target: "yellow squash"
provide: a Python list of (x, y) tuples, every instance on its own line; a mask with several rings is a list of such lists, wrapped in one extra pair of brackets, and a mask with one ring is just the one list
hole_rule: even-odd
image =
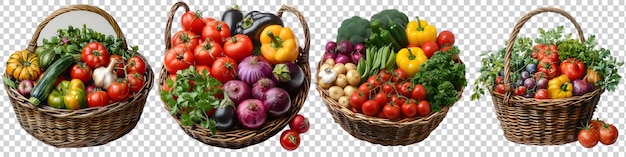
[(6, 73), (16, 79), (20, 81), (25, 80), (31, 80), (36, 81), (38, 77), (41, 72), (38, 60), (37, 55), (26, 50), (20, 50), (22, 51), (17, 51), (12, 54), (9, 58), (6, 64)]

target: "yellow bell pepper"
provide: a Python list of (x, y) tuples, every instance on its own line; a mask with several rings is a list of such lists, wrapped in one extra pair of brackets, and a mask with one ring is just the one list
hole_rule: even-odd
[(548, 92), (549, 92), (552, 99), (554, 99), (567, 98), (572, 97), (573, 87), (573, 86), (569, 78), (565, 75), (561, 75), (559, 76), (554, 78), (548, 81)]
[(399, 51), (396, 58), (396, 63), (398, 67), (399, 68), (405, 72), (409, 78), (412, 77), (419, 71), (421, 64), (425, 63), (428, 59), (424, 52), (421, 48), (417, 47), (412, 47), (410, 48), (404, 48)]
[(299, 55), (298, 46), (298, 42), (292, 30), (288, 27), (283, 27), (279, 25), (270, 25), (265, 28), (261, 34), (260, 38), (261, 46), (261, 53), (269, 62), (273, 64), (277, 64), (285, 62), (295, 62)]
[(419, 17), (416, 17), (416, 21), (412, 21), (408, 23), (405, 31), (406, 31), (407, 38), (410, 45), (412, 45), (420, 47), (425, 43), (429, 41), (436, 42), (437, 36), (437, 30), (435, 26), (431, 25), (430, 26), (426, 20), (420, 20)]

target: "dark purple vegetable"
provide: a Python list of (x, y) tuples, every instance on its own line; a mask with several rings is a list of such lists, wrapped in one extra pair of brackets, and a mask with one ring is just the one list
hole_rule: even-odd
[(346, 40), (339, 42), (337, 48), (336, 47), (337, 53), (345, 55), (350, 55), (353, 51), (354, 50), (353, 45), (350, 41)]
[(357, 64), (358, 64), (358, 63), (362, 57), (363, 55), (364, 54), (355, 51), (351, 56), (351, 59), (352, 63)]
[(585, 80), (577, 79), (572, 82), (573, 88), (572, 94), (575, 96), (580, 96), (585, 94), (594, 90), (594, 86), (589, 83)]
[(530, 73), (531, 74), (535, 73), (537, 70), (537, 65), (535, 64), (528, 64), (526, 67), (526, 71)]
[(231, 35), (235, 35), (236, 33), (236, 24), (243, 20), (244, 16), (242, 12), (239, 10), (239, 6), (235, 4), (230, 8), (228, 10), (224, 11), (221, 17), (221, 21), (223, 21), (229, 26)]
[(245, 100), (250, 98), (251, 89), (250, 88), (245, 82), (238, 80), (229, 80), (231, 81), (227, 81), (223, 86), (223, 89), (226, 95), (236, 104), (238, 104)]
[(527, 92), (527, 93), (523, 95), (523, 97), (528, 98), (534, 98), (534, 94), (536, 93), (533, 92)]
[(276, 86), (274, 81), (271, 79), (265, 78), (260, 79), (260, 80), (253, 84), (251, 91), (252, 94), (252, 98), (257, 99), (264, 100), (262, 99), (265, 92), (270, 89), (275, 87)]
[(263, 97), (263, 104), (264, 106), (267, 110), (270, 116), (278, 117), (283, 115), (288, 112), (291, 107), (291, 100), (288, 92), (281, 88), (279, 88), (275, 87), (270, 89), (266, 91)]
[(537, 89), (546, 89), (546, 88), (548, 84), (548, 79), (544, 78), (541, 78), (536, 81), (536, 85)]
[(323, 57), (323, 61), (326, 61), (328, 59), (333, 59), (333, 60), (335, 59), (337, 55), (336, 53), (326, 52)]
[(92, 84), (87, 86), (85, 92), (86, 90), (86, 94), (88, 94), (94, 92), (96, 89), (97, 88), (95, 84)]
[(337, 52), (337, 43), (333, 41), (330, 41), (326, 44), (325, 49), (325, 53), (329, 53), (336, 54)]
[(354, 48), (353, 52), (357, 52), (362, 54), (365, 53), (366, 49), (366, 46), (364, 44), (360, 43), (358, 45), (357, 43), (354, 47)]
[(304, 81), (304, 75), (303, 71), (299, 66), (294, 63), (290, 63), (278, 64), (276, 65), (273, 71), (273, 79), (277, 86), (282, 88), (292, 93), (295, 93), (299, 90), (302, 85)]
[(340, 63), (345, 64), (351, 61), (351, 60), (348, 56), (341, 54), (337, 54), (337, 56), (334, 61), (336, 62), (334, 63)]
[(30, 97), (31, 90), (33, 89), (34, 85), (33, 81), (29, 80), (22, 80), (18, 85), (18, 93), (19, 93), (25, 97), (28, 98)]
[(527, 80), (525, 79), (530, 78), (530, 73), (527, 71), (522, 71), (520, 74), (522, 80)]
[(237, 119), (234, 102), (226, 96), (220, 103), (220, 104), (215, 110), (214, 117), (213, 117), (215, 120), (217, 125), (216, 129), (220, 130), (221, 131), (229, 131), (233, 129), (236, 125), (237, 123)]
[(249, 100), (245, 100), (237, 106), (237, 112), (236, 112), (239, 123), (244, 127), (250, 129), (256, 129), (263, 125), (267, 117), (266, 110), (261, 101), (257, 99), (247, 99)]
[(536, 83), (535, 79), (531, 78), (527, 78), (526, 80), (525, 78), (524, 85), (527, 89), (529, 89), (535, 88)]
[(272, 68), (270, 64), (264, 57), (260, 56), (256, 56), (252, 55), (245, 58), (238, 64), (238, 76), (240, 80), (248, 84), (249, 85), (251, 85), (259, 80), (259, 79), (264, 78), (269, 78), (271, 75)]

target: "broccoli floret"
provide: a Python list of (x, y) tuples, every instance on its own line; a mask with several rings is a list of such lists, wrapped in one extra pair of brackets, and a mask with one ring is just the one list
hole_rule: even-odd
[[(389, 28), (390, 25), (389, 20), (390, 19), (394, 22), (405, 28), (409, 22), (407, 15), (395, 9), (386, 9), (388, 10), (384, 10), (372, 16), (370, 20), (378, 19), (379, 20), (383, 23), (385, 28)], [(389, 19), (386, 18), (388, 17)]]
[(344, 40), (348, 40), (352, 43), (355, 44), (359, 43), (363, 43), (365, 39), (370, 38), (368, 37), (372, 34), (370, 26), (369, 21), (358, 16), (354, 16), (349, 19), (344, 20), (338, 30), (337, 40), (335, 41), (339, 42)]

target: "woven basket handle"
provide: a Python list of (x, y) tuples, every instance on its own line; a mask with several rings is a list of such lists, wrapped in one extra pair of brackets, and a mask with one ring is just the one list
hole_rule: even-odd
[(285, 5), (283, 5), (279, 10), (277, 14), (278, 18), (282, 18), (283, 13), (286, 11), (293, 13), (299, 20), (302, 26), (304, 33), (305, 37), (305, 41), (304, 46), (299, 48), (301, 53), (300, 57), (298, 58), (298, 62), (302, 63), (304, 62), (308, 62), (309, 51), (310, 45), (310, 33), (307, 21), (306, 20), (303, 16), (300, 11), (299, 11), (293, 7)]
[(527, 13), (523, 16), (521, 18), (515, 26), (512, 33), (511, 33), (507, 44), (504, 63), (504, 77), (503, 81), (505, 85), (506, 94), (504, 98), (504, 104), (507, 105), (509, 104), (509, 98), (513, 96), (512, 92), (513, 90), (511, 85), (510, 76), (510, 61), (512, 49), (514, 45), (519, 32), (525, 23), (532, 17), (538, 14), (549, 12), (557, 13), (565, 17), (570, 20), (570, 21), (575, 27), (579, 36), (581, 42), (586, 42), (584, 37), (583, 32), (578, 22), (570, 14), (563, 10), (557, 8), (549, 7), (543, 7), (531, 11)]
[(173, 21), (172, 21), (176, 12), (178, 9), (178, 8), (182, 7), (186, 10), (184, 11), (187, 12), (190, 10), (188, 5), (186, 3), (182, 2), (176, 2), (172, 7), (169, 12), (168, 19), (167, 17), (167, 22), (165, 32), (165, 40), (166, 50), (170, 49), (172, 47), (171, 42), (171, 33)]
[(41, 32), (47, 24), (55, 18), (62, 14), (74, 11), (87, 11), (95, 13), (103, 17), (112, 27), (116, 34), (118, 38), (122, 39), (122, 48), (127, 51), (127, 45), (126, 40), (118, 24), (114, 18), (109, 14), (105, 11), (95, 6), (87, 5), (79, 4), (81, 5), (74, 5), (66, 6), (62, 8), (55, 11), (47, 17), (39, 24), (30, 41), (27, 50), (33, 53), (37, 45), (37, 41), (39, 37)]

